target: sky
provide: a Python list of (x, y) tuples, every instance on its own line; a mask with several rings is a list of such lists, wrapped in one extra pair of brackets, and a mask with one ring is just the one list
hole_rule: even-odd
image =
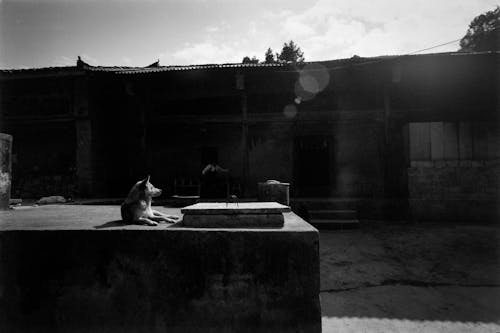
[[(108, 0), (0, 0), (0, 68), (23, 68), (57, 66), (74, 66), (78, 55), (91, 65), (111, 66), (146, 66), (158, 60), (161, 65), (178, 65), (241, 62), (244, 56), (255, 56), (263, 61), (265, 52), (269, 46), (276, 52), (280, 51), (284, 43), (292, 39), (303, 50), (306, 62), (363, 56), (405, 54), (461, 38), (474, 17), (486, 11), (494, 9), (498, 0), (292, 0)], [(427, 52), (441, 52), (456, 51), (459, 47), (457, 42)]]

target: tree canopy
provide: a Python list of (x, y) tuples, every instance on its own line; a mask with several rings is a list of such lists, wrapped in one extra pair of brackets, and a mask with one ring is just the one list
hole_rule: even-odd
[(303, 53), (300, 48), (292, 41), (294, 40), (290, 40), (288, 43), (284, 43), (281, 53), (277, 54), (276, 55), (277, 61), (280, 62), (286, 62), (299, 63), (304, 62), (305, 58)]
[(487, 51), (500, 50), (500, 7), (497, 6), (494, 10), (488, 11), (475, 17), (470, 24), (466, 34), (460, 41), (460, 51), (464, 51), (468, 52), (473, 51)]
[[(298, 46), (292, 39), (287, 43), (285, 42), (282, 49), (280, 53), (274, 54), (272, 49), (269, 47), (265, 53), (264, 57), (264, 63), (289, 63), (287, 62), (296, 63), (300, 63), (305, 61), (304, 54)], [(247, 64), (252, 63), (256, 64), (260, 62), (255, 56), (251, 58), (247, 56), (245, 56), (242, 61), (242, 63)]]
[(259, 61), (255, 56), (251, 58), (250, 58), (247, 56), (245, 56), (242, 61), (243, 64), (258, 64), (259, 62)]
[(275, 61), (274, 54), (271, 48), (269, 47), (266, 52), (265, 55), (265, 63), (274, 63)]

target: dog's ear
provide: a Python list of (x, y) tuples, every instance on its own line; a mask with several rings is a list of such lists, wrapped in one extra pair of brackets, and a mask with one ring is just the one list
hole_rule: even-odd
[(147, 178), (144, 179), (140, 184), (141, 187), (146, 187), (146, 186), (149, 181), (150, 177), (148, 174)]

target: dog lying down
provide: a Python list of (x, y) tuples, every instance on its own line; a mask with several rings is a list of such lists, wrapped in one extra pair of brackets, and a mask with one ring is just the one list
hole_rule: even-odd
[(156, 188), (149, 182), (150, 176), (145, 179), (138, 182), (133, 186), (124, 202), (121, 206), (121, 215), (124, 222), (136, 224), (156, 226), (160, 222), (174, 223), (178, 221), (179, 217), (174, 215), (166, 215), (155, 210), (153, 210), (151, 206), (152, 198), (161, 195), (161, 189)]

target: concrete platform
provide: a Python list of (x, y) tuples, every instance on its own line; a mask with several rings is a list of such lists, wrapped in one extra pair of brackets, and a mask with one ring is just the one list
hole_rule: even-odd
[[(185, 228), (181, 223), (172, 225), (164, 224), (154, 227), (121, 224), (119, 206), (52, 205), (0, 212), (0, 332), (276, 332), (321, 332), (321, 313), (319, 299), (319, 244), (318, 231), (291, 212), (284, 213), (285, 222), (282, 228), (260, 229)], [(161, 211), (171, 214), (179, 213), (179, 209), (157, 208)]]

